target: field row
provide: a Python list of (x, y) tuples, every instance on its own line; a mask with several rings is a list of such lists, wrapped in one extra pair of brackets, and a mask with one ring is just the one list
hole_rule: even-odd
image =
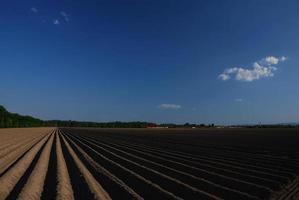
[[(282, 167), (280, 158), (273, 159), (272, 157), (262, 159), (255, 157), (253, 158), (261, 162), (250, 163), (247, 159), (253, 159), (252, 154), (244, 155), (244, 159), (237, 159), (232, 155), (225, 152), (204, 152), (193, 154), (187, 153), (180, 151), (170, 150), (169, 146), (165, 147), (167, 143), (163, 140), (159, 146), (160, 138), (155, 141), (156, 145), (152, 145), (151, 140), (137, 134), (131, 139), (125, 134), (115, 134), (95, 131), (94, 133), (88, 130), (64, 129), (65, 134), (75, 141), (86, 144), (81, 148), (91, 148), (100, 152), (94, 159), (100, 156), (106, 158), (137, 173), (148, 181), (155, 183), (164, 190), (171, 193), (180, 198), (191, 199), (208, 197), (224, 199), (266, 199), (271, 197), (291, 183), (298, 174), (298, 168), (296, 164), (299, 161), (291, 157)], [(109, 164), (98, 158), (97, 162), (111, 170)], [(205, 196), (195, 196), (200, 194)], [(285, 157), (282, 158), (286, 162)]]
[[(291, 199), (298, 194), (298, 168), (295, 164), (299, 161), (295, 156), (283, 157), (275, 155), (242, 151), (238, 152), (236, 147), (224, 150), (215, 144), (207, 143), (201, 146), (187, 134), (184, 138), (185, 143), (180, 146), (174, 135), (149, 133), (132, 135), (131, 133), (121, 133), (116, 129), (114, 133), (99, 129), (54, 129), (34, 129), (23, 135), (14, 133), (17, 137), (5, 137), (5, 142), (0, 143), (0, 199), (63, 199), (67, 200), (76, 199), (241, 199)], [(149, 139), (147, 134), (154, 134), (155, 140)], [(188, 142), (194, 145), (187, 147)], [(173, 142), (178, 148), (172, 146)], [(196, 146), (196, 151), (191, 151)]]

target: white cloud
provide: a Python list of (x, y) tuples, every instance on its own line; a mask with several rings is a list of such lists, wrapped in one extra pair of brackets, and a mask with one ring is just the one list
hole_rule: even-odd
[(262, 65), (275, 65), (279, 63), (279, 62), (283, 62), (283, 61), (287, 60), (287, 57), (283, 56), (279, 58), (273, 56), (269, 56), (267, 57), (262, 59), (259, 63)]
[(217, 77), (224, 81), (228, 80), (229, 78), (230, 80), (230, 76), (229, 75), (222, 73), (224, 74), (221, 74)]
[(63, 11), (61, 11), (60, 14), (62, 16), (67, 23), (69, 20), (69, 16), (71, 16), (67, 14)]
[(233, 101), (238, 102), (243, 102), (243, 99), (241, 98), (237, 98)]
[(162, 109), (169, 109), (176, 110), (181, 108), (181, 105), (173, 104), (160, 104), (158, 107)]
[(41, 14), (40, 18), (41, 18), (43, 23), (48, 22), (55, 24), (53, 25), (58, 25), (69, 22), (70, 20), (70, 16), (72, 16), (64, 11), (60, 11), (58, 15), (52, 17), (54, 18), (50, 19), (52, 18), (48, 18), (50, 17), (42, 14), (44, 13), (40, 13), (39, 9), (36, 8), (36, 7), (32, 7), (31, 6), (30, 11), (34, 13), (39, 13)]
[(274, 65), (279, 64), (277, 63), (281, 60), (280, 59), (273, 56), (269, 56), (265, 58), (260, 61), (261, 64), (268, 65)]
[(39, 10), (35, 7), (32, 7), (30, 8), (31, 12), (37, 13), (38, 11)]
[(273, 66), (276, 65), (280, 62), (287, 60), (287, 57), (283, 56), (279, 58), (273, 56), (269, 56), (265, 58), (264, 58), (257, 62), (254, 62), (253, 65), (251, 69), (247, 69), (240, 67), (235, 67), (226, 69), (223, 73), (218, 76), (218, 78), (224, 81), (229, 80), (233, 75), (237, 81), (245, 81), (250, 82), (254, 80), (257, 80), (261, 78), (269, 77), (273, 77), (274, 75), (274, 71), (278, 70), (277, 69), (277, 68)]
[(53, 22), (54, 25), (59, 25), (60, 23), (61, 22), (57, 19), (53, 20)]

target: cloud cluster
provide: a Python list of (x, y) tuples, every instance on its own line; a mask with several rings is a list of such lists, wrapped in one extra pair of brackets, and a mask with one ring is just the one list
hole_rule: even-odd
[(288, 59), (284, 56), (283, 56), (279, 58), (273, 56), (269, 56), (265, 58), (264, 58), (259, 61), (253, 63), (252, 69), (248, 69), (240, 67), (235, 67), (226, 69), (223, 73), (218, 76), (218, 78), (224, 81), (225, 81), (229, 80), (233, 75), (237, 81), (245, 81), (249, 82), (260, 79), (261, 78), (270, 77), (274, 76), (274, 71), (278, 70), (277, 69), (274, 65), (275, 65)]
[(181, 105), (173, 104), (160, 104), (158, 107), (162, 109), (169, 109), (176, 110), (181, 108)]
[(64, 11), (60, 11), (58, 16), (57, 14), (54, 18), (50, 19), (52, 18), (46, 16), (42, 16), (42, 12), (39, 12), (39, 9), (35, 7), (31, 7), (30, 10), (33, 13), (38, 13), (44, 18), (43, 21), (44, 22), (48, 22), (46, 21), (53, 23), (55, 25), (59, 25), (64, 23), (68, 23), (70, 20), (70, 15), (68, 14)]
[(67, 12), (62, 11), (61, 10), (60, 14), (64, 19), (66, 22), (69, 22), (69, 16), (71, 16), (65, 13)]
[[(69, 14), (65, 14), (67, 13), (63, 11), (60, 11), (60, 15), (61, 15), (59, 20), (59, 18), (53, 20), (53, 24), (56, 25), (58, 25), (62, 23), (64, 19), (64, 21), (66, 23), (67, 23), (71, 20), (69, 19), (70, 15)], [(61, 18), (62, 18), (63, 18), (62, 20)]]

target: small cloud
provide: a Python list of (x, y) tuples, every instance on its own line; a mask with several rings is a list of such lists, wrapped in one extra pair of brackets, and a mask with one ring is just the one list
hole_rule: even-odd
[(275, 65), (279, 63), (279, 62), (283, 62), (283, 61), (287, 60), (287, 57), (283, 56), (279, 58), (273, 56), (269, 56), (265, 58), (264, 58), (258, 62), (262, 65)]
[(69, 16), (71, 16), (67, 14), (63, 11), (61, 11), (60, 14), (62, 16), (67, 23), (69, 20)]
[(31, 12), (36, 13), (38, 12), (38, 9), (35, 7), (31, 7), (30, 10)]
[(57, 19), (53, 20), (53, 22), (54, 25), (59, 25), (60, 23), (61, 22)]
[(238, 102), (243, 102), (243, 99), (241, 98), (237, 98), (233, 101)]
[(230, 76), (227, 74), (223, 74), (225, 73), (221, 74), (217, 77), (220, 79), (224, 81), (228, 80), (229, 78), (230, 80)]
[(181, 105), (173, 104), (160, 104), (158, 107), (161, 109), (169, 109), (176, 110), (181, 108)]
[(277, 69), (277, 68), (273, 66), (276, 65), (280, 62), (284, 62), (288, 58), (284, 56), (283, 56), (279, 58), (273, 56), (269, 56), (265, 58), (264, 58), (259, 61), (253, 63), (252, 69), (248, 69), (240, 67), (235, 67), (226, 69), (223, 73), (218, 76), (218, 78), (224, 81), (230, 80), (231, 76), (235, 76), (235, 79), (239, 81), (243, 81), (250, 82), (254, 80), (257, 80), (261, 78), (269, 77), (273, 77), (274, 75), (274, 71), (278, 70)]

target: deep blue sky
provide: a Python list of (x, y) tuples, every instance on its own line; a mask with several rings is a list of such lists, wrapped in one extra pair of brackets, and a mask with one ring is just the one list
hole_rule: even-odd
[[(299, 1), (256, 0), (244, 1), (235, 0), (219, 1), (144, 0), (108, 1), (91, 0), (11, 1), (0, 2), (0, 102), (10, 111), (31, 115), (45, 119), (62, 119), (104, 121), (124, 121), (143, 120), (157, 122), (172, 122), (181, 123), (186, 122), (226, 124), (253, 123), (299, 122)], [(259, 77), (250, 81), (236, 79), (232, 73), (231, 78), (225, 81), (218, 77), (225, 69), (236, 67), (253, 72), (252, 64), (270, 56), (280, 59), (285, 56), (286, 60), (275, 65), (277, 70), (271, 71), (272, 75)], [(269, 66), (263, 66), (266, 71)]]

